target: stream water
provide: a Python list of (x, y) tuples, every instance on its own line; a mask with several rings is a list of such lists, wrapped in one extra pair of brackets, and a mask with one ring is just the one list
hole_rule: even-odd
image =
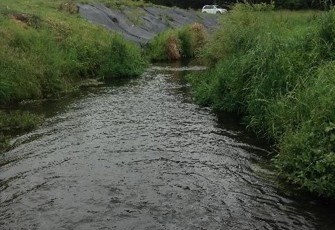
[(28, 134), (16, 138), (16, 147), (0, 156), (0, 229), (126, 229), (237, 229), (334, 229), (334, 209), (310, 198), (293, 198), (286, 195), (264, 176), (272, 174), (258, 165), (267, 161), (263, 158), (270, 153), (261, 146), (255, 138), (247, 134), (228, 117), (219, 120), (207, 109), (201, 108), (193, 103), (189, 93), (189, 88), (183, 77), (186, 72), (199, 70), (199, 67), (187, 67), (153, 66), (141, 78), (116, 83), (90, 91), (79, 97), (61, 102), (49, 102), (28, 109), (48, 111), (46, 122), (38, 129)]

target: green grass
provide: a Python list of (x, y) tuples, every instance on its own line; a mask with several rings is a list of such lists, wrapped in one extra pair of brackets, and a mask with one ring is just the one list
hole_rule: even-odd
[[(126, 42), (121, 43), (119, 38), (108, 31), (92, 24), (81, 18), (76, 14), (71, 14), (65, 11), (59, 11), (58, 7), (64, 1), (40, 1), (36, 0), (22, 3), (15, 1), (1, 1), (0, 9), (4, 9), (0, 13), (0, 47), (1, 45), (0, 56), (3, 61), (0, 65), (0, 103), (10, 103), (26, 99), (52, 97), (71, 90), (75, 87), (78, 80), (89, 77), (104, 77), (106, 66), (120, 77), (139, 75), (144, 68), (145, 62), (141, 61), (141, 51)], [(33, 19), (23, 22), (13, 18), (17, 14), (24, 14)], [(125, 49), (125, 58), (119, 53), (114, 57), (113, 51), (118, 44), (120, 49)], [(126, 58), (137, 65), (129, 69), (122, 60)], [(110, 62), (104, 57), (110, 57)]]
[[(144, 70), (148, 63), (143, 58), (140, 48), (122, 39), (105, 28), (97, 26), (80, 17), (77, 12), (76, 1), (56, 0), (33, 0), (29, 1), (13, 0), (1, 0), (0, 6), (0, 106), (6, 106), (26, 100), (58, 97), (63, 94), (77, 89), (83, 79), (89, 78), (106, 79), (113, 77), (121, 78), (139, 76)], [(110, 3), (120, 3), (135, 6), (144, 2), (140, 1), (108, 1)], [(22, 126), (26, 120), (22, 119)], [(107, 1), (95, 1), (103, 3)]]
[(3, 151), (7, 150), (10, 146), (9, 141), (9, 137), (13, 134), (15, 134), (30, 131), (38, 126), (41, 122), (43, 120), (42, 117), (28, 112), (20, 111), (14, 111), (4, 112), (0, 111), (0, 153)]
[(275, 141), (278, 147), (278, 155), (275, 160), (275, 164), (281, 176), (298, 185), (322, 196), (335, 197), (335, 109), (334, 105), (335, 97), (335, 79), (334, 75), (335, 67), (335, 45), (335, 11), (323, 12), (303, 12), (260, 10), (249, 5), (237, 5), (233, 11), (223, 17), (220, 28), (206, 45), (201, 56), (211, 68), (200, 74), (194, 74), (189, 77), (193, 85), (196, 99), (200, 104), (212, 106), (217, 112), (222, 110), (235, 112), (244, 116), (244, 121), (248, 128), (259, 134)]
[(202, 25), (198, 23), (194, 23), (194, 24), (175, 29), (170, 29), (163, 32), (159, 34), (153, 39), (149, 43), (146, 49), (146, 55), (153, 61), (163, 61), (174, 60), (183, 58), (187, 59), (196, 57), (199, 50), (204, 46), (208, 39), (208, 35), (205, 29)]
[(143, 58), (140, 48), (137, 46), (128, 42), (122, 37), (118, 35), (113, 36), (107, 49), (105, 54), (102, 59), (102, 66), (99, 75), (106, 79), (116, 78), (131, 77), (135, 77), (139, 75), (144, 72), (147, 63), (146, 58)]

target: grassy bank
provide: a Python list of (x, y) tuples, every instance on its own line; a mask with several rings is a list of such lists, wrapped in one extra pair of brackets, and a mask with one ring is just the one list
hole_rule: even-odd
[[(34, 0), (30, 1), (4, 0), (0, 2), (0, 108), (7, 108), (23, 100), (57, 97), (67, 92), (75, 90), (83, 79), (90, 78), (103, 79), (138, 76), (143, 72), (146, 66), (146, 62), (142, 57), (141, 50), (136, 46), (105, 29), (94, 25), (81, 18), (78, 14), (75, 1), (51, 0)], [(2, 141), (5, 132), (8, 128), (17, 126), (16, 122), (0, 122), (0, 134)], [(1, 112), (0, 121), (7, 120), (8, 113)], [(33, 114), (30, 120), (34, 120)], [(27, 117), (24, 113), (22, 116)], [(124, 1), (128, 3), (132, 1)]]
[(243, 115), (245, 124), (258, 134), (273, 140), (277, 143), (278, 153), (275, 162), (279, 174), (293, 183), (323, 196), (335, 197), (335, 76), (335, 11), (323, 12), (300, 12), (272, 11), (270, 7), (255, 7), (248, 5), (237, 5), (234, 10), (223, 18), (220, 28), (209, 42), (201, 55), (211, 67), (203, 73), (189, 76), (194, 88), (196, 100), (203, 105), (210, 105), (217, 111), (231, 111)]

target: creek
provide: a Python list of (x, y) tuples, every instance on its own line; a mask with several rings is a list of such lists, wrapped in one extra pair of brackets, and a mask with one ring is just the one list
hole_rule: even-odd
[(269, 163), (268, 159), (269, 151), (267, 146), (239, 126), (236, 119), (224, 115), (218, 118), (205, 108), (201, 108), (192, 102), (189, 86), (183, 77), (187, 72), (202, 70), (201, 66), (185, 67), (167, 65), (151, 66), (141, 78), (115, 82), (109, 85), (89, 90), (85, 93), (74, 98), (46, 102), (33, 106), (28, 106), (31, 111), (44, 113), (47, 118), (43, 125), (33, 132), (15, 138), (15, 148), (0, 156), (0, 229), (7, 229), (155, 229), (331, 229), (335, 226), (334, 209), (320, 201), (309, 197), (290, 196), (274, 183), (276, 178), (274, 173), (261, 166)]

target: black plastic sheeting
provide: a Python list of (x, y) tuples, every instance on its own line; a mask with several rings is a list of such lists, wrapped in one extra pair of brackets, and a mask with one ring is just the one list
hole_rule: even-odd
[(156, 35), (161, 32), (170, 28), (175, 28), (190, 24), (197, 22), (203, 24), (209, 32), (213, 30), (217, 24), (217, 20), (219, 16), (206, 14), (192, 10), (184, 10), (177, 8), (169, 8), (149, 7), (139, 8), (141, 7), (134, 8), (128, 7), (121, 9), (111, 9), (101, 4), (79, 4), (79, 12), (81, 16), (96, 24), (105, 26), (107, 28), (122, 35), (127, 39), (136, 43), (142, 46), (144, 45)]

